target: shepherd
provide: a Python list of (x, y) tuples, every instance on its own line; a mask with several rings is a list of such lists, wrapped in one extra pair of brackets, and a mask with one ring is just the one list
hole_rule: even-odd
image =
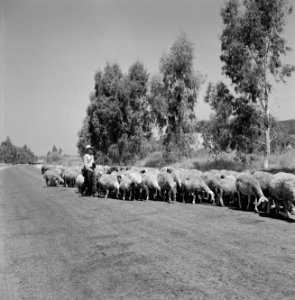
[(84, 183), (82, 187), (82, 195), (89, 196), (97, 196), (97, 183), (96, 176), (94, 171), (95, 167), (94, 153), (95, 153), (94, 149), (91, 145), (87, 145), (85, 148), (85, 152), (83, 158), (84, 168), (83, 166), (82, 173), (85, 179)]

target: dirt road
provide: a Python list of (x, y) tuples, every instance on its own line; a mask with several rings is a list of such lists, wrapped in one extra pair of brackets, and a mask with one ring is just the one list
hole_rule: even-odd
[(260, 216), (251, 212), (237, 211), (208, 205), (172, 204), (152, 201), (146, 202), (80, 197), (76, 194), (74, 189), (60, 187), (54, 188), (47, 188), (39, 170), (32, 166), (18, 166), (0, 170), (0, 299), (165, 299), (295, 299), (295, 223)]

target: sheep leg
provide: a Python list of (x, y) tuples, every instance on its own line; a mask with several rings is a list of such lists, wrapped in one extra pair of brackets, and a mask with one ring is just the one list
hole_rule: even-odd
[(198, 193), (198, 199), (200, 204), (204, 203), (202, 201), (202, 197), (201, 193)]
[(146, 201), (149, 200), (149, 190), (147, 186), (145, 190), (146, 192)]
[(242, 209), (241, 200), (241, 194), (238, 190), (238, 199), (239, 205), (239, 209)]
[(192, 203), (193, 204), (195, 204), (195, 200), (196, 196), (195, 193), (192, 193), (192, 198), (193, 196)]
[(289, 219), (291, 218), (291, 216), (290, 212), (289, 212), (286, 204), (284, 202), (284, 216)]
[[(132, 189), (130, 189), (129, 194), (129, 200), (132, 200)], [(133, 200), (135, 200), (134, 198)]]
[(105, 197), (105, 199), (108, 198), (109, 193), (109, 189), (107, 189)]
[(247, 210), (249, 210), (250, 206), (251, 199), (251, 195), (248, 195), (248, 201)]
[(172, 202), (171, 199), (171, 190), (169, 190), (168, 193), (168, 203)]
[(254, 209), (257, 214), (258, 212), (258, 207), (261, 203), (260, 199), (257, 203), (257, 199), (255, 196), (255, 203), (254, 201), (255, 207)]
[(223, 195), (223, 191), (220, 187), (219, 194), (219, 201), (221, 206), (224, 207), (225, 205), (224, 206)]
[(270, 214), (272, 206), (273, 206), (273, 199), (271, 198), (269, 198), (269, 201), (267, 205), (267, 214)]

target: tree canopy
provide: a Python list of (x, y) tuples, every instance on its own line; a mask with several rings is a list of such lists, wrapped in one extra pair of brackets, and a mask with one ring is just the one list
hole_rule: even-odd
[(197, 101), (197, 96), (203, 80), (202, 76), (194, 71), (194, 45), (187, 39), (186, 35), (182, 33), (175, 41), (171, 47), (169, 52), (164, 54), (160, 61), (160, 71), (161, 77), (153, 77), (151, 84), (151, 89), (150, 102), (152, 109), (152, 116), (157, 122), (160, 128), (166, 127), (166, 135), (164, 141), (165, 149), (168, 156), (170, 152), (177, 153), (178, 151), (178, 156), (186, 156), (190, 154), (191, 137), (196, 119), (194, 108)]
[(22, 147), (20, 147), (14, 146), (9, 137), (7, 137), (7, 139), (0, 144), (0, 162), (6, 163), (17, 164), (23, 164), (31, 162), (35, 162), (39, 159), (38, 158), (30, 149), (26, 144)]
[[(257, 153), (265, 150), (265, 144), (263, 138), (263, 126), (264, 121), (263, 114), (254, 103), (249, 102), (246, 98), (234, 96), (223, 82), (215, 84), (209, 83), (204, 100), (209, 104), (214, 112), (209, 121), (204, 124), (204, 122), (200, 124), (200, 128), (203, 135), (206, 147), (212, 148), (217, 152), (221, 151), (234, 150), (245, 153)], [(285, 144), (286, 135), (279, 127), (275, 119), (270, 115), (270, 120), (271, 128), (270, 132), (271, 150), (280, 150), (281, 146)]]
[(90, 95), (90, 102), (87, 108), (86, 116), (79, 134), (79, 140), (77, 145), (80, 153), (82, 155), (87, 144), (91, 144), (98, 152), (98, 156), (103, 160), (111, 159), (114, 162), (126, 162), (142, 156), (146, 150), (146, 139), (150, 136), (149, 113), (146, 98), (149, 75), (142, 62), (137, 61), (129, 67), (128, 74), (123, 74), (120, 67), (117, 63), (107, 63), (103, 71), (98, 71), (95, 75), (95, 92)]
[(265, 145), (266, 154), (265, 167), (268, 168), (268, 161), (270, 153), (270, 127), (269, 96), (271, 92), (272, 82), (273, 77), (277, 82), (284, 81), (295, 70), (294, 66), (283, 63), (281, 57), (291, 49), (287, 46), (287, 42), (283, 37), (284, 30), (287, 16), (291, 11), (287, 0), (244, 0), (242, 3), (238, 0), (228, 0), (225, 4), (221, 11), (224, 27), (221, 37), (221, 47), (222, 53), (220, 58), (223, 63), (222, 69), (225, 75), (229, 77), (234, 85), (237, 92), (242, 94), (242, 99), (247, 99), (247, 101), (260, 104), (260, 108), (264, 115)]

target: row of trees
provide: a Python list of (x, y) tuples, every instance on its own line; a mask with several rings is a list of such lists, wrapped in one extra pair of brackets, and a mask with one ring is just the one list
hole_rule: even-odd
[(177, 159), (182, 156), (189, 156), (191, 152), (192, 134), (196, 129), (201, 128), (206, 144), (216, 150), (234, 149), (246, 152), (262, 151), (266, 153), (265, 165), (267, 169), (271, 145), (271, 136), (278, 138), (279, 130), (269, 111), (269, 96), (271, 92), (272, 80), (283, 81), (295, 70), (294, 66), (282, 63), (281, 57), (289, 50), (286, 40), (282, 36), (287, 15), (292, 12), (287, 0), (228, 0), (220, 12), (224, 25), (221, 37), (221, 57), (223, 74), (231, 80), (235, 92), (234, 96), (223, 82), (209, 84), (205, 98), (214, 112), (209, 121), (197, 124), (195, 106), (203, 77), (194, 70), (194, 46), (183, 33), (178, 37), (168, 52), (161, 57), (159, 67), (159, 75), (150, 77), (144, 65), (137, 61), (129, 69), (128, 74), (123, 74), (118, 63), (107, 64), (103, 71), (98, 71), (95, 75), (95, 91), (90, 96), (90, 101), (79, 135), (78, 148), (81, 155), (86, 144), (92, 144), (98, 151), (99, 156), (103, 161), (126, 162), (143, 157), (150, 151), (150, 139), (154, 128), (164, 131), (163, 144), (163, 154), (166, 161), (172, 158)]
[(9, 137), (7, 137), (7, 139), (1, 143), (0, 148), (0, 162), (5, 163), (18, 164), (22, 164), (31, 162), (35, 162), (39, 159), (38, 158), (25, 144), (23, 147), (18, 147), (12, 144), (12, 143)]
[(57, 149), (58, 148), (54, 145), (52, 148), (52, 150), (47, 152), (46, 158), (46, 162), (48, 163), (52, 163), (56, 164), (57, 163), (61, 163), (63, 158), (63, 150), (61, 148)]
[(98, 152), (98, 156), (104, 161), (111, 160), (115, 162), (129, 162), (143, 157), (151, 150), (149, 141), (152, 135), (152, 128), (165, 129), (166, 133), (164, 140), (164, 152), (167, 158), (176, 151), (180, 155), (187, 155), (189, 151), (189, 140), (195, 119), (194, 107), (202, 79), (200, 75), (196, 74), (193, 69), (194, 51), (193, 45), (182, 33), (171, 48), (168, 54), (163, 55), (160, 62), (160, 75), (152, 77), (149, 82), (149, 75), (143, 63), (136, 61), (129, 69), (128, 74), (123, 74), (120, 67), (117, 63), (112, 64), (108, 63), (103, 71), (98, 71), (95, 76), (95, 92), (90, 95), (90, 100), (82, 128), (79, 133), (78, 149), (82, 156), (86, 144), (92, 144)]

